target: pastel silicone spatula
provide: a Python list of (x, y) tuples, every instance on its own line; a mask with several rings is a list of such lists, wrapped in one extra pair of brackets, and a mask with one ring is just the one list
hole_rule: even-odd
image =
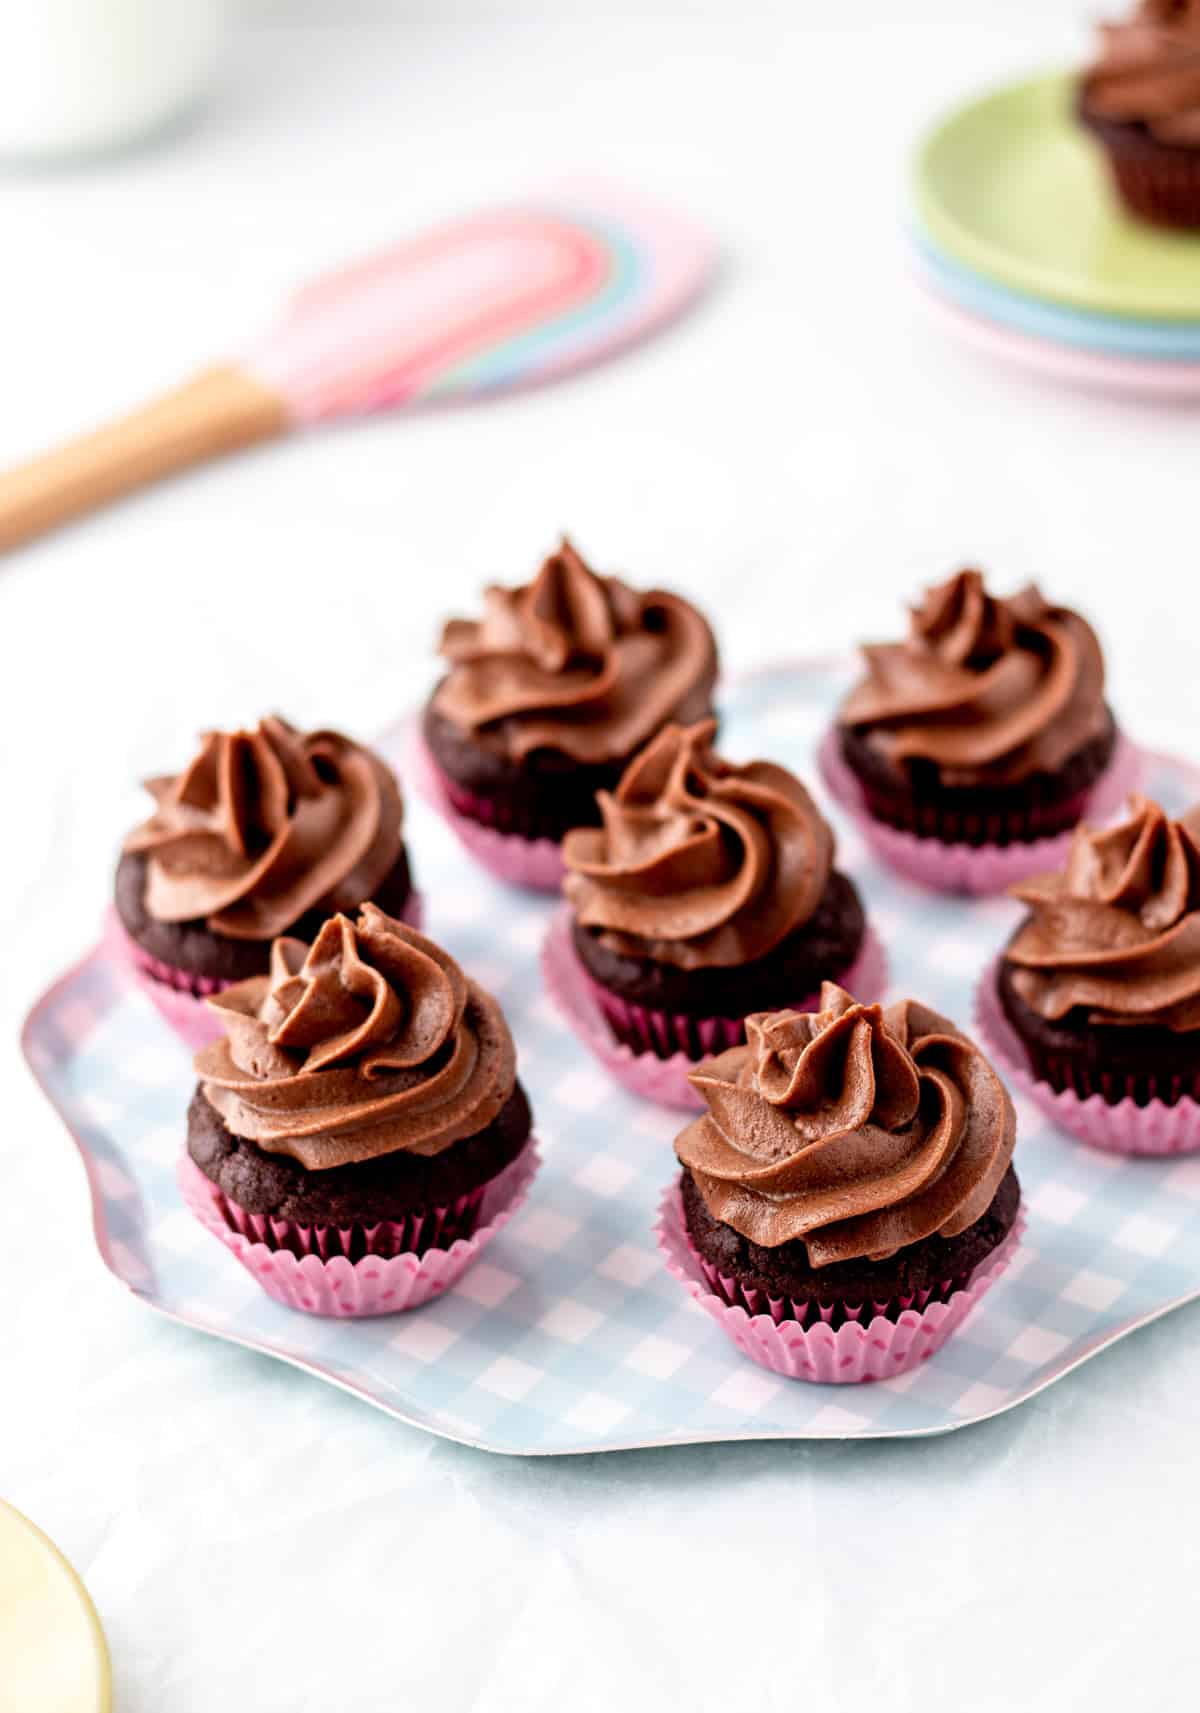
[(503, 389), (537, 384), (604, 357), (650, 332), (684, 308), (709, 281), (715, 258), (710, 240), (684, 221), (623, 197), (588, 195), (561, 196), (481, 214), (433, 230), (300, 289), (275, 325), (238, 358), (212, 367), (166, 395), (106, 427), (0, 475), (0, 551), (8, 550), (131, 491), (205, 460), (338, 418), (437, 401), (463, 401)]

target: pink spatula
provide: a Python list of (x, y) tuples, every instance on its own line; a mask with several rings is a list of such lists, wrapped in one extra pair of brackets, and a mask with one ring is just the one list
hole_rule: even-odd
[(341, 417), (437, 401), (467, 400), (485, 393), (545, 381), (608, 355), (674, 316), (698, 294), (711, 275), (715, 255), (708, 239), (682, 221), (625, 198), (590, 195), (557, 197), (482, 214), (435, 230), (300, 289), (271, 330), (240, 357), (212, 368), (133, 414), (0, 476), (0, 550), (10, 549), (120, 496), (206, 459)]

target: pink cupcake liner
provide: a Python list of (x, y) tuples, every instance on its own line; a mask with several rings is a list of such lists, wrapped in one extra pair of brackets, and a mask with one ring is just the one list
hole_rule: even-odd
[(190, 1049), (197, 1050), (220, 1038), (223, 1031), (218, 1020), (205, 1003), (206, 998), (231, 984), (223, 981), (194, 975), (151, 957), (128, 935), (115, 910), (111, 908), (106, 914), (102, 944), (111, 959), (122, 966), (168, 1025)]
[(700, 1257), (687, 1233), (678, 1181), (664, 1191), (655, 1233), (666, 1266), (746, 1356), (763, 1367), (790, 1379), (821, 1383), (850, 1384), (893, 1378), (914, 1369), (933, 1355), (962, 1324), (976, 1304), (1008, 1267), (1026, 1224), (1022, 1207), (1011, 1232), (963, 1284), (945, 1280), (937, 1291), (910, 1298), (845, 1308), (847, 1317), (838, 1329), (829, 1324), (829, 1312), (809, 1302), (794, 1303), (773, 1299), (758, 1291), (745, 1292)]
[[(271, 1297), (285, 1306), (315, 1315), (342, 1318), (373, 1317), (412, 1309), (451, 1289), (522, 1206), (541, 1161), (535, 1140), (531, 1138), (516, 1159), (473, 1197), (460, 1198), (451, 1208), (435, 1208), (426, 1217), (436, 1230), (473, 1216), (477, 1222), (469, 1236), (458, 1236), (445, 1247), (427, 1247), (419, 1254), (401, 1247), (419, 1229), (427, 1237), (430, 1229), (411, 1219), (358, 1228), (307, 1227), (247, 1214), (226, 1198), (185, 1153), (176, 1168), (181, 1192), (190, 1211), (223, 1243)], [(354, 1261), (344, 1251), (365, 1249)]]
[(647, 1055), (665, 1059), (681, 1056), (692, 1066), (697, 1062), (681, 1045), (694, 1032), (699, 1040), (702, 1057), (712, 1056), (740, 1043), (744, 1038), (744, 1019), (724, 1017), (691, 1018), (682, 1013), (669, 1014), (625, 1000), (605, 989), (584, 971), (593, 1004), (600, 1012), (617, 1044), (627, 1046), (637, 1058)]
[[(113, 961), (122, 964), (171, 1029), (193, 1050), (198, 1050), (220, 1038), (223, 1033), (222, 1024), (205, 1002), (207, 997), (233, 984), (227, 981), (195, 975), (150, 956), (129, 936), (114, 909), (110, 907), (105, 918), (102, 945)], [(409, 897), (401, 918), (410, 926), (420, 929), (423, 918), (423, 901), (415, 890)]]
[(214, 1199), (215, 1210), (225, 1222), (252, 1243), (261, 1243), (274, 1252), (287, 1251), (299, 1258), (313, 1253), (325, 1262), (339, 1255), (354, 1262), (368, 1254), (384, 1260), (407, 1254), (418, 1256), (433, 1248), (447, 1249), (459, 1238), (468, 1239), (474, 1235), (486, 1185), (455, 1199), (453, 1203), (366, 1226), (359, 1223), (342, 1226), (308, 1224), (250, 1213), (217, 1190)]
[[(667, 1057), (659, 1056), (662, 1046), (695, 1027), (708, 1054), (719, 1052), (743, 1040), (743, 1019), (711, 1018), (700, 1020), (675, 1017), (634, 1006), (605, 993), (590, 979), (573, 946), (571, 910), (563, 909), (552, 920), (542, 947), (542, 971), (545, 988), (571, 1028), (614, 1078), (633, 1093), (669, 1107), (689, 1111), (703, 1109), (703, 1099), (686, 1079), (699, 1061), (678, 1050)], [(861, 948), (853, 965), (838, 980), (856, 997), (870, 1002), (883, 996), (888, 982), (887, 958), (881, 943), (868, 923)], [(640, 1053), (615, 1036), (606, 1010), (623, 1030), (639, 1033), (647, 1045)], [(814, 1009), (818, 996), (810, 994), (798, 1002), (797, 1009)]]
[(1058, 1090), (1033, 1074), (1024, 1045), (1002, 1010), (997, 984), (999, 957), (986, 970), (976, 990), (974, 1015), (976, 1034), (998, 1070), (1056, 1124), (1096, 1149), (1132, 1157), (1170, 1157), (1200, 1150), (1200, 1102), (1187, 1097), (1172, 1105), (1157, 1100), (1140, 1107), (1129, 1097), (1110, 1105), (1099, 1093), (1081, 1097), (1072, 1090)]
[(462, 792), (463, 799), (479, 806), (479, 818), (464, 814), (454, 804), (444, 777), (420, 733), (414, 730), (409, 737), (407, 772), (424, 799), (438, 812), (474, 859), (502, 882), (531, 890), (553, 893), (561, 891), (563, 868), (560, 844), (548, 839), (528, 839), (516, 834), (505, 833), (486, 823), (487, 804)]
[[(860, 784), (840, 753), (835, 728), (828, 730), (817, 755), (821, 777), (831, 796), (854, 820), (868, 845), (880, 859), (908, 878), (936, 891), (982, 896), (1003, 893), (1013, 882), (1063, 866), (1070, 847), (1073, 831), (1025, 843), (973, 846), (920, 837), (891, 827), (868, 814)], [(1142, 755), (1128, 739), (1119, 735), (1109, 767), (1084, 796), (1081, 818), (1101, 822), (1111, 817), (1138, 786), (1142, 773)]]

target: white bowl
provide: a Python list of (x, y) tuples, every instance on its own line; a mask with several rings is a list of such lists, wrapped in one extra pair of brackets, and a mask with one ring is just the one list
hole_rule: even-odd
[(0, 0), (0, 153), (14, 159), (36, 160), (82, 155), (117, 148), (155, 130), (192, 106), (202, 96), (218, 63), (231, 13), (230, 0)]

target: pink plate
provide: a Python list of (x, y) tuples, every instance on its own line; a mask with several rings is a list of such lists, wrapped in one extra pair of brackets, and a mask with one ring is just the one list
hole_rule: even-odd
[(1137, 359), (1075, 349), (1013, 331), (953, 305), (918, 280), (913, 283), (918, 297), (935, 322), (984, 354), (1021, 367), (1040, 376), (1107, 393), (1141, 397), (1179, 403), (1200, 401), (1200, 362)]

